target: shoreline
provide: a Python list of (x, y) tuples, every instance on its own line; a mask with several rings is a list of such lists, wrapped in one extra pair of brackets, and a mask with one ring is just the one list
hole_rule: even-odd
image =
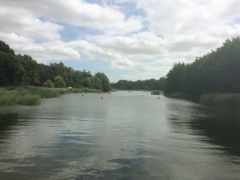
[(164, 93), (164, 96), (171, 98), (182, 99), (189, 100), (200, 104), (203, 105), (215, 108), (225, 108), (229, 109), (230, 108), (235, 109), (240, 108), (240, 93), (210, 93), (204, 94), (199, 97), (194, 97), (183, 93), (176, 92), (174, 93)]
[(42, 99), (57, 97), (64, 94), (79, 93), (101, 93), (101, 91), (97, 89), (83, 88), (49, 88), (45, 87), (29, 86), (16, 86), (12, 87), (1, 87), (0, 90), (0, 106), (22, 105), (37, 105), (41, 103)]

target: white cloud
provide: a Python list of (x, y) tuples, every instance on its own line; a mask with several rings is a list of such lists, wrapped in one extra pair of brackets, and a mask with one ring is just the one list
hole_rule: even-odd
[(138, 0), (137, 3), (138, 7), (143, 9), (147, 15), (146, 19), (150, 24), (150, 29), (156, 33), (164, 36), (168, 36), (172, 34), (183, 34), (203, 32), (207, 31), (208, 32), (217, 32), (218, 29), (221, 28), (229, 27), (229, 23), (237, 16), (239, 16), (240, 6), (238, 0), (176, 0), (172, 1), (156, 0), (152, 1)]
[(113, 67), (122, 68), (132, 68), (136, 67), (136, 63), (133, 62), (133, 61), (126, 57), (122, 54), (117, 51), (114, 51), (110, 49), (102, 47), (84, 40), (76, 40), (78, 41), (73, 41), (67, 44), (71, 47), (75, 49), (76, 49), (82, 53), (93, 59), (105, 60), (109, 62)]
[(59, 39), (61, 37), (58, 33), (63, 27), (57, 24), (56, 24), (49, 22), (44, 22), (40, 20), (34, 15), (27, 11), (23, 9), (15, 8), (14, 7), (10, 9), (5, 7), (0, 7), (0, 19), (1, 24), (0, 28), (0, 32), (5, 33), (15, 33), (20, 34), (23, 36), (40, 39), (47, 40)]
[(47, 60), (57, 60), (55, 59), (61, 60), (76, 59), (80, 58), (80, 53), (72, 48), (67, 46), (64, 42), (60, 40), (50, 41), (43, 43), (39, 44), (35, 42), (34, 41), (33, 39), (18, 35), (15, 33), (0, 33), (0, 39), (6, 42), (14, 49), (16, 53), (25, 54), (31, 55), (32, 57), (40, 62), (47, 62)]
[(27, 10), (34, 14), (56, 21), (61, 21), (67, 24), (69, 24), (82, 27), (86, 27), (100, 30), (105, 33), (116, 34), (122, 34), (140, 30), (142, 27), (142, 23), (140, 17), (132, 16), (128, 18), (116, 7), (109, 6), (105, 5), (105, 6), (97, 4), (87, 3), (81, 0), (73, 0), (69, 1), (61, 0), (43, 0), (39, 1), (25, 0), (12, 0), (10, 1), (0, 0), (1, 6), (11, 9), (14, 7), (15, 9), (20, 8)]
[(0, 39), (10, 44), (13, 49), (18, 53), (25, 54), (30, 54), (32, 57), (40, 62), (46, 62), (49, 60), (67, 60), (72, 59), (79, 60), (81, 53), (87, 56), (91, 59), (95, 59), (107, 61), (112, 67), (121, 69), (136, 68), (137, 64), (133, 62), (134, 61), (122, 55), (123, 54), (116, 52), (118, 51), (113, 51), (109, 49), (105, 49), (101, 47), (89, 42), (85, 40), (78, 40), (69, 42), (65, 42), (61, 40), (57, 40), (45, 42), (39, 44), (35, 42), (30, 38), (27, 38), (23, 36), (20, 36), (15, 33), (0, 33)]
[[(128, 71), (128, 77), (132, 79), (157, 78), (164, 76), (174, 63), (179, 61), (192, 62), (196, 56), (200, 56), (219, 46), (228, 38), (240, 36), (240, 4), (238, 0), (174, 0), (170, 1), (158, 0), (118, 0), (114, 1), (102, 0), (99, 4), (90, 3), (83, 0), (72, 0), (68, 1), (60, 0), (43, 0), (39, 1), (23, 0), (0, 0), (1, 5), (0, 10), (0, 39), (5, 41), (11, 45), (18, 53), (26, 53), (31, 55), (42, 63), (53, 59), (66, 60), (70, 59), (81, 60), (82, 55), (86, 56), (91, 59), (107, 62), (109, 68), (116, 69), (120, 69)], [(73, 40), (63, 41), (62, 33), (67, 24), (73, 27), (82, 27), (100, 32), (102, 34), (87, 34), (82, 38), (77, 38)], [(120, 8), (125, 5), (130, 1), (136, 4), (136, 8), (144, 12), (145, 16), (138, 15), (134, 14), (129, 16), (132, 7)], [(119, 74), (119, 78), (123, 78), (125, 74)], [(128, 10), (128, 13), (124, 12), (124, 8)]]

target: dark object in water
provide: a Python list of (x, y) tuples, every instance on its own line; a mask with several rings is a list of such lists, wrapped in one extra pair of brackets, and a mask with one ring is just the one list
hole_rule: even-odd
[(152, 90), (151, 95), (160, 95), (160, 91), (153, 91)]

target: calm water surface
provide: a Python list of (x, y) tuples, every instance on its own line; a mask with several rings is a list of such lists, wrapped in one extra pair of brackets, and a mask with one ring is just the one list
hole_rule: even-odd
[(79, 180), (86, 179), (163, 179), (240, 179), (240, 112), (234, 111), (213, 110), (188, 101), (172, 99), (162, 96), (158, 100), (156, 96), (151, 96), (149, 92), (117, 92), (110, 94), (83, 94), (74, 94), (66, 95), (56, 98), (44, 100), (41, 105), (29, 107), (25, 106), (5, 107), (0, 107), (0, 179), (25, 179), (75, 179)]

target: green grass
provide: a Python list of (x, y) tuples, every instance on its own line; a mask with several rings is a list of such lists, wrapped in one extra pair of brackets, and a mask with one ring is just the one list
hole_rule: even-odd
[(97, 89), (83, 88), (79, 90), (84, 93), (97, 93), (101, 92), (101, 91)]
[(62, 95), (61, 90), (53, 88), (40, 87), (26, 86), (28, 87), (23, 87), (23, 90), (26, 90), (31, 94), (39, 95), (41, 98), (50, 98), (59, 96), (61, 93)]
[(49, 88), (43, 87), (25, 86), (22, 86), (18, 87), (14, 87), (0, 88), (0, 105), (13, 105), (17, 104), (22, 105), (36, 105), (40, 103), (42, 98), (49, 98), (56, 97), (62, 94), (73, 93), (93, 93), (100, 92), (100, 90), (94, 89), (84, 88), (80, 89), (72, 88)]
[(173, 98), (183, 98), (186, 96), (182, 93), (178, 92), (173, 92), (175, 93), (164, 93), (165, 96)]
[(0, 91), (0, 105), (12, 105), (16, 104), (25, 105), (35, 105), (40, 103), (41, 98), (40, 96), (36, 94), (32, 94), (27, 91), (28, 90), (22, 89), (23, 90), (16, 89), (10, 90), (3, 88), (1, 88)]
[(167, 93), (164, 92), (164, 95), (171, 98), (181, 99), (185, 99), (193, 101), (195, 101), (196, 97), (195, 99), (194, 97), (181, 92)]
[(236, 93), (237, 94), (225, 94), (215, 93), (213, 94), (208, 94), (201, 96), (199, 102), (202, 104), (214, 107), (231, 108), (239, 108), (240, 106), (240, 94)]
[(41, 99), (42, 98), (38, 95), (28, 94), (29, 95), (22, 96), (17, 98), (16, 104), (25, 105), (36, 105), (40, 103)]

